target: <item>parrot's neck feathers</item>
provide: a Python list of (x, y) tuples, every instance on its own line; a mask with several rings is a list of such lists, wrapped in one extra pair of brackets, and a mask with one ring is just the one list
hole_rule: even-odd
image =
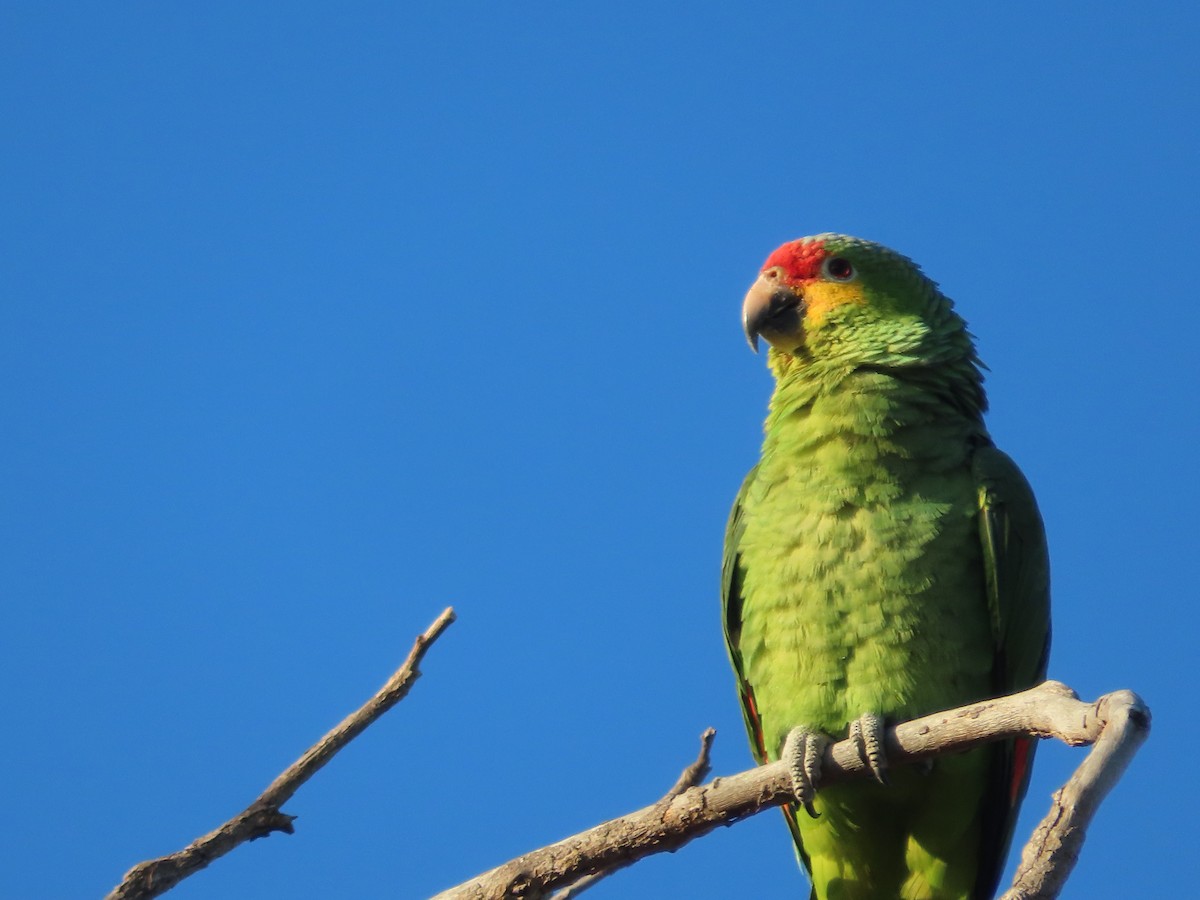
[(868, 362), (852, 365), (812, 360), (802, 361), (793, 359), (791, 363), (776, 367), (776, 382), (765, 427), (768, 437), (782, 426), (787, 427), (798, 418), (806, 418), (816, 410), (837, 410), (838, 420), (862, 420), (850, 427), (857, 432), (884, 434), (915, 425), (956, 420), (971, 424), (984, 437), (983, 415), (987, 406), (980, 364), (972, 351), (955, 359), (908, 361), (903, 364)]
[[(962, 418), (981, 425), (987, 405), (982, 370), (971, 335), (950, 301), (932, 283), (922, 278), (925, 307), (919, 315), (892, 316), (882, 320), (859, 308), (845, 307), (806, 337), (805, 344), (791, 354), (772, 348), (767, 359), (776, 383), (765, 428), (769, 435), (775, 426), (819, 402), (845, 408), (848, 413), (861, 405), (863, 415), (878, 416), (882, 407), (889, 410), (887, 418), (897, 424), (917, 424), (907, 420), (915, 416), (922, 419)], [(864, 404), (855, 400), (869, 395), (872, 399)]]

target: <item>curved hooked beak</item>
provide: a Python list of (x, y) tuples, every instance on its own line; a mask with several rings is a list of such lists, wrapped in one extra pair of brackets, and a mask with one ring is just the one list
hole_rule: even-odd
[(782, 271), (776, 267), (763, 272), (746, 294), (743, 305), (743, 327), (751, 347), (757, 354), (759, 335), (774, 345), (777, 340), (801, 334), (804, 309), (804, 297), (798, 290), (785, 284), (782, 279)]

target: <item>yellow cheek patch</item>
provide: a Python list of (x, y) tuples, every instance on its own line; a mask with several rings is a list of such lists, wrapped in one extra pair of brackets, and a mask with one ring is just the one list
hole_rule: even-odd
[(808, 323), (818, 325), (833, 309), (850, 304), (865, 306), (866, 300), (862, 284), (856, 281), (845, 283), (819, 281), (805, 286), (803, 293), (806, 310), (805, 316)]

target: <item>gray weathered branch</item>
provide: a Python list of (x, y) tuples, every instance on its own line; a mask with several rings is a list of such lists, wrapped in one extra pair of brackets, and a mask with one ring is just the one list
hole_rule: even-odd
[(273, 781), (249, 807), (213, 831), (195, 840), (184, 849), (170, 855), (140, 863), (128, 871), (120, 884), (107, 895), (106, 900), (143, 900), (161, 895), (182, 880), (243, 843), (277, 832), (293, 833), (293, 817), (282, 812), (280, 807), (338, 752), (403, 698), (420, 675), (419, 666), (429, 647), (455, 619), (453, 608), (447, 608), (416, 640), (406, 660), (370, 700), (332, 729)]
[[(1021, 735), (1058, 738), (1073, 746), (1095, 744), (1075, 775), (1055, 796), (1055, 805), (1026, 848), (1014, 885), (1002, 900), (1051, 900), (1056, 897), (1079, 854), (1088, 821), (1149, 732), (1150, 712), (1136, 695), (1127, 691), (1106, 695), (1091, 705), (1078, 700), (1071, 690), (1058, 682), (1047, 682), (1028, 691), (920, 718), (887, 730), (887, 755), (893, 765), (965, 750), (995, 740)], [(699, 786), (516, 859), (436, 896), (435, 900), (541, 900), (553, 890), (595, 873), (620, 867), (654, 853), (670, 851), (710, 831), (794, 799), (786, 764), (776, 762)], [(852, 741), (843, 740), (825, 749), (820, 786), (870, 774)]]
[(1091, 720), (1082, 726), (1091, 730), (1098, 727), (1099, 733), (1090, 752), (1066, 784), (1053, 795), (1051, 809), (1035, 830), (1022, 852), (1022, 859), (1012, 886), (999, 900), (1052, 900), (1060, 893), (1080, 854), (1088, 826), (1103, 799), (1116, 783), (1149, 732), (1151, 714), (1139, 697), (1130, 691), (1120, 691), (1104, 696), (1084, 711)]
[[(664, 807), (685, 791), (701, 783), (711, 769), (710, 762), (711, 747), (716, 734), (715, 729), (709, 727), (701, 735), (701, 748), (697, 759), (685, 768), (675, 783), (657, 805)], [(605, 878), (637, 861), (635, 857), (623, 860), (619, 860), (608, 867), (600, 869), (584, 876), (568, 886), (554, 893), (552, 900), (572, 900)]]

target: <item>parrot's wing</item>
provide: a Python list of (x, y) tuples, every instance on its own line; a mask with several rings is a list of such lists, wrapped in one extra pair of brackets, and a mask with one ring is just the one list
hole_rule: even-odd
[(735, 675), (740, 704), (755, 759), (760, 765), (768, 761), (761, 726), (753, 697), (753, 689), (746, 680), (739, 646), (742, 624), (743, 600), (741, 591), (742, 575), (739, 549), (744, 528), (744, 500), (757, 471), (757, 465), (745, 478), (736, 498), (726, 530), (722, 568), (722, 619), (726, 646)]
[[(972, 469), (979, 492), (979, 528), (995, 650), (994, 689), (998, 696), (1031, 687), (1045, 678), (1050, 641), (1049, 561), (1043, 525), (1032, 490), (1015, 463), (1007, 455), (990, 446), (976, 450)], [(998, 744), (994, 781), (986, 805), (978, 886), (986, 896), (991, 896), (1008, 851), (1021, 799), (1026, 791), (1037, 739), (1023, 738)]]
[[(744, 528), (744, 501), (757, 472), (756, 466), (745, 478), (735, 501), (726, 530), (722, 568), (722, 620), (726, 646), (735, 675), (741, 709), (755, 759), (760, 765), (769, 761), (760, 719), (755, 703), (753, 687), (746, 679), (739, 646), (743, 618), (742, 573), (739, 549)], [(806, 871), (811, 871), (808, 855), (803, 846), (796, 820), (798, 808), (795, 804), (786, 804), (781, 808), (792, 835), (798, 855)], [(815, 890), (810, 899), (815, 898)]]

